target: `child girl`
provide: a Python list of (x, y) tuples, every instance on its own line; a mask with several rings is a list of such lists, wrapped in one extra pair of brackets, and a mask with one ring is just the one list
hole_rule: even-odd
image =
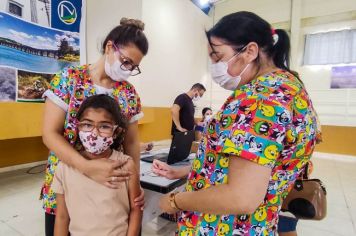
[(127, 162), (122, 168), (131, 174), (128, 180), (124, 182), (116, 189), (107, 188), (84, 175), (77, 170), (61, 162), (60, 162), (56, 171), (52, 187), (56, 194), (57, 204), (57, 211), (54, 234), (56, 236), (66, 236), (70, 233), (71, 236), (96, 236), (100, 235), (125, 236), (137, 236), (140, 230), (142, 214), (140, 207), (134, 205), (134, 198), (140, 195), (139, 175), (132, 159), (121, 152), (126, 125), (125, 119), (120, 110), (118, 103), (112, 98), (106, 95), (95, 95), (86, 99), (82, 104), (77, 115), (79, 140), (78, 145), (82, 155), (88, 160), (101, 159), (120, 160), (118, 161)]

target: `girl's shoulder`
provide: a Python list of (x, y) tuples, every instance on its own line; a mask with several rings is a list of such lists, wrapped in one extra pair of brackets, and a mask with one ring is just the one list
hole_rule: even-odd
[(125, 94), (130, 96), (131, 97), (138, 97), (137, 91), (136, 90), (134, 86), (134, 85), (127, 81), (119, 81), (115, 83), (114, 88), (114, 94), (115, 96), (115, 92), (120, 93), (124, 92)]

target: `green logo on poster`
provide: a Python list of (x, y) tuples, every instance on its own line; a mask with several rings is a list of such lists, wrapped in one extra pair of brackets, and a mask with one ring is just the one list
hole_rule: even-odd
[(72, 3), (68, 1), (61, 1), (58, 6), (58, 15), (61, 21), (66, 24), (69, 25), (74, 24), (77, 18), (77, 14), (76, 9)]

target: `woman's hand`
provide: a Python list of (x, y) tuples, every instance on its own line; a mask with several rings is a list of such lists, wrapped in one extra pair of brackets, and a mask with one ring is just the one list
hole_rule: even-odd
[(152, 150), (154, 146), (153, 142), (149, 142), (151, 143), (146, 143), (145, 151), (151, 151)]
[(143, 212), (145, 203), (144, 195), (144, 191), (141, 186), (141, 192), (139, 196), (135, 198), (134, 203), (135, 201), (135, 206), (141, 207), (140, 208)]
[(123, 161), (116, 161), (105, 159), (98, 159), (96, 160), (90, 160), (86, 161), (81, 171), (87, 176), (95, 181), (108, 187), (114, 189), (119, 188), (120, 182), (128, 180), (132, 172), (122, 169), (118, 168), (126, 164), (127, 160)]
[(169, 179), (175, 179), (179, 178), (177, 175), (176, 169), (163, 162), (158, 160), (154, 160), (151, 168), (152, 168), (153, 173), (159, 176), (165, 177)]
[(172, 208), (170, 204), (169, 197), (170, 193), (167, 194), (166, 194), (162, 197), (161, 197), (159, 202), (159, 206), (163, 213), (164, 212), (165, 212), (169, 214), (173, 214), (177, 212), (178, 212), (178, 210), (173, 208), (173, 206)]
[(177, 131), (178, 130), (181, 132), (187, 132), (188, 130), (180, 126), (181, 127), (177, 127)]

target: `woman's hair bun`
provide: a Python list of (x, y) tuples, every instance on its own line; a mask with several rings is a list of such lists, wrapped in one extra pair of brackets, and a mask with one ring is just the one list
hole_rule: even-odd
[(142, 31), (144, 30), (144, 28), (145, 24), (140, 20), (136, 19), (131, 19), (124, 17), (122, 19), (121, 17), (120, 24), (122, 26), (132, 26), (137, 28)]

